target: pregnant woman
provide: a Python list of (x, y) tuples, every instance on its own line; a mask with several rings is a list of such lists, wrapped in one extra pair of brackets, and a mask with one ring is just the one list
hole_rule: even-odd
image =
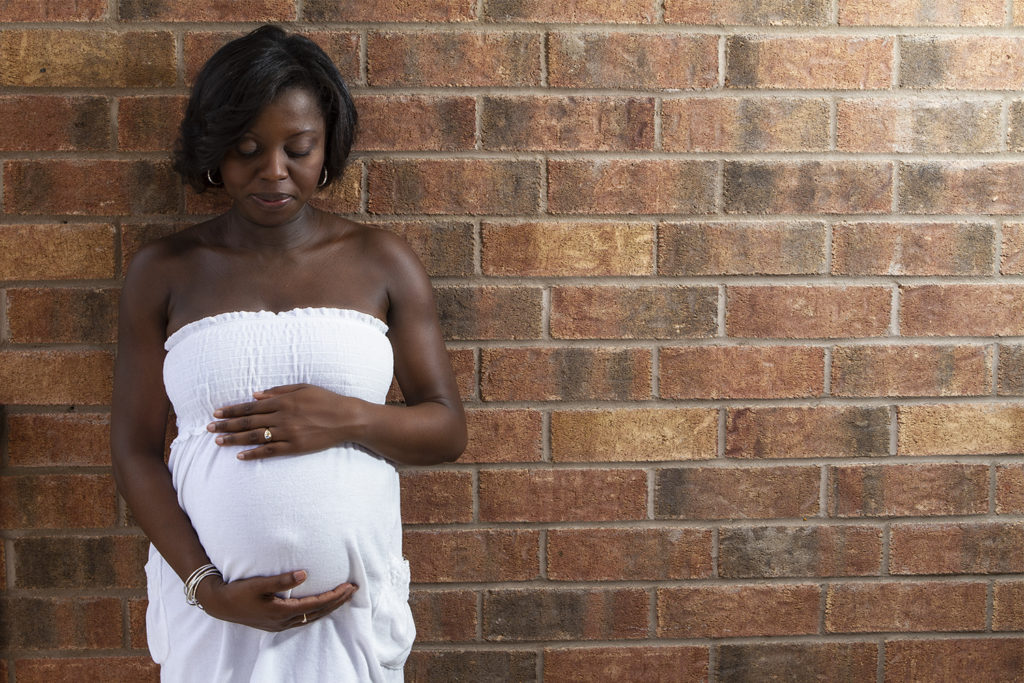
[[(234, 202), (229, 212), (145, 247), (132, 261), (122, 290), (112, 424), (112, 453), (117, 486), (152, 543), (148, 565), (148, 645), (165, 681), (399, 681), (415, 632), (408, 604), (409, 569), (402, 556), (397, 463), (427, 465), (456, 459), (466, 444), (465, 419), (441, 336), (428, 276), (404, 242), (390, 233), (354, 223), (309, 206), (310, 197), (340, 176), (355, 132), (356, 113), (344, 83), (328, 57), (311, 41), (270, 26), (227, 44), (210, 59), (196, 79), (175, 153), (175, 169), (197, 190), (221, 186)], [(165, 420), (172, 404), (179, 432), (164, 463)], [(393, 377), (397, 379), (405, 405), (384, 404)]]

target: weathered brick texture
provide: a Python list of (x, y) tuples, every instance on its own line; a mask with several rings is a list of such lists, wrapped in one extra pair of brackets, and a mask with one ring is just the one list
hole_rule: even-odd
[(110, 396), (120, 287), (127, 264), (144, 244), (229, 208), (226, 194), (183, 189), (168, 160), (188, 91), (204, 61), (221, 45), (266, 21), (309, 35), (334, 59), (358, 103), (361, 125), (347, 171), (315, 204), (404, 237), (433, 278), (441, 327), (468, 415), (470, 446), (457, 463), (401, 472), (405, 554), (411, 562), (418, 640), (405, 679), (419, 683), (459, 681), (1024, 681), (1024, 191), (1024, 0), (393, 0), (79, 0), (72, 2), (9, 0), (0, 9), (0, 681), (159, 680), (145, 649), (145, 540), (116, 494), (109, 468)]

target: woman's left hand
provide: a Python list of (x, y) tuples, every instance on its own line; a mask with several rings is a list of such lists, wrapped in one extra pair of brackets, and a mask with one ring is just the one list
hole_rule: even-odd
[(217, 433), (216, 444), (228, 446), (256, 446), (237, 455), (238, 459), (251, 459), (314, 452), (352, 440), (362, 423), (361, 412), (365, 402), (349, 397), (345, 397), (319, 387), (307, 384), (283, 385), (254, 393), (254, 400), (224, 407), (213, 412), (216, 420), (207, 426), (208, 431)]

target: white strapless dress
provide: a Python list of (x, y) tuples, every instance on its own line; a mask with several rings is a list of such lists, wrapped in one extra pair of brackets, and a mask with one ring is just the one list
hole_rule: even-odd
[(408, 599), (409, 569), (401, 554), (401, 528), (398, 475), (392, 463), (351, 443), (312, 454), (242, 461), (234, 457), (241, 447), (217, 446), (207, 428), (215, 408), (252, 400), (252, 392), (286, 384), (307, 383), (372, 402), (384, 403), (392, 378), (393, 358), (385, 323), (372, 316), (347, 309), (303, 308), (284, 312), (230, 312), (195, 321), (174, 332), (165, 343), (164, 384), (177, 416), (178, 436), (171, 445), (169, 466), (180, 505), (190, 518), (209, 557), (228, 580), (306, 569), (309, 578), (290, 595), (297, 597), (323, 592), (347, 581), (360, 586), (351, 601), (327, 617), (280, 633), (270, 633), (214, 619), (198, 608), (186, 605), (181, 580), (152, 546), (147, 566), (148, 592), (147, 633), (150, 650), (164, 681), (267, 682), (328, 682), (399, 681), (415, 635)]

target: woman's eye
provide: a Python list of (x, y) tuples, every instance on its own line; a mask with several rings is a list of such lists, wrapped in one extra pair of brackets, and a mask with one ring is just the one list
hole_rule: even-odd
[(311, 150), (288, 150), (287, 152), (289, 156), (297, 158), (302, 157), (308, 156), (311, 152)]
[(251, 157), (256, 155), (258, 151), (258, 147), (254, 146), (240, 146), (236, 148), (236, 153), (243, 157)]

